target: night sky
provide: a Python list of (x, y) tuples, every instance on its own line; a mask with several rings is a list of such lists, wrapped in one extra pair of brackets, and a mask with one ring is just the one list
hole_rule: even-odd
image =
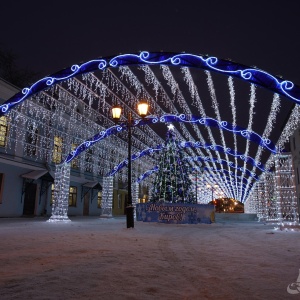
[(1, 48), (10, 49), (18, 56), (18, 65), (39, 72), (41, 78), (71, 65), (102, 56), (136, 52), (141, 50), (183, 52), (198, 54), (207, 54), (225, 59), (229, 58), (236, 62), (251, 66), (255, 66), (268, 72), (300, 84), (300, 53), (299, 24), (300, 2), (287, 0), (276, 5), (274, 1), (212, 1), (177, 1), (119, 1), (111, 0), (106, 2), (97, 0), (75, 1), (44, 1), (30, 0), (28, 1), (1, 1), (0, 8)]
[[(121, 1), (111, 0), (106, 2), (97, 0), (75, 1), (44, 1), (31, 0), (21, 1), (0, 2), (0, 26), (1, 30), (0, 49), (10, 50), (18, 56), (17, 65), (39, 73), (38, 78), (49, 75), (69, 66), (101, 57), (144, 51), (159, 51), (182, 52), (214, 56), (221, 59), (228, 59), (247, 66), (256, 67), (300, 85), (300, 45), (299, 30), (300, 0), (287, 0), (276, 5), (271, 0), (249, 1), (234, 0), (180, 1), (176, 0), (168, 1)], [(259, 91), (259, 104), (255, 112), (253, 130), (263, 134), (271, 102)], [(282, 103), (278, 123), (270, 138), (276, 142), (289, 113), (293, 103), (285, 99)], [(246, 129), (249, 116), (248, 106), (244, 101), (249, 102), (249, 91), (247, 96), (237, 97), (237, 114), (241, 123), (236, 123)], [(219, 107), (225, 120), (229, 119), (225, 114), (229, 111), (228, 104), (222, 104), (226, 107)], [(211, 103), (206, 110), (213, 116)], [(219, 87), (219, 99), (225, 95)], [(264, 162), (269, 154), (265, 152)]]
[[(11, 50), (18, 56), (17, 64), (22, 68), (27, 68), (39, 73), (38, 78), (46, 76), (77, 63), (84, 62), (95, 58), (116, 55), (122, 53), (136, 53), (143, 50), (181, 52), (214, 56), (250, 66), (255, 66), (274, 75), (279, 75), (300, 85), (300, 49), (299, 28), (300, 2), (287, 0), (280, 5), (275, 5), (268, 1), (210, 1), (118, 1), (112, 0), (107, 2), (90, 0), (82, 1), (44, 1), (31, 0), (15, 2), (11, 1), (0, 5), (1, 48)], [(282, 105), (284, 112), (280, 118), (283, 123), (292, 105), (292, 101), (286, 101), (286, 105)], [(256, 119), (256, 123), (265, 118), (263, 114)], [(261, 104), (266, 101), (260, 97)], [(249, 112), (242, 109), (241, 114)]]

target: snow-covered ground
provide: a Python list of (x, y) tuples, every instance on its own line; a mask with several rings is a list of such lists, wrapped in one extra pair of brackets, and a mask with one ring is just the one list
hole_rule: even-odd
[(272, 226), (254, 222), (227, 222), (211, 224), (179, 225), (135, 222), (135, 229), (126, 229), (126, 218), (114, 218), (110, 219), (90, 217), (74, 217), (70, 223), (59, 224), (46, 222), (44, 218), (34, 218), (0, 219), (0, 299), (111, 299), (242, 299), (300, 299), (300, 294), (290, 295), (286, 288), (298, 293), (294, 284), (297, 280), (300, 266), (300, 232), (290, 232), (274, 231)]

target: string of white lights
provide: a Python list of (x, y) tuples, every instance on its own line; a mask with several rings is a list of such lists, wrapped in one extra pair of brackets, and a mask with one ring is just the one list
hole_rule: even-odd
[[(280, 98), (278, 94), (274, 94), (272, 103), (265, 128), (262, 136), (264, 139), (268, 139), (275, 124), (276, 120), (276, 118), (280, 110)], [(255, 157), (255, 161), (260, 161), (263, 149), (262, 147), (258, 147), (258, 149)], [(250, 184), (251, 184), (253, 179), (249, 177), (248, 183), (246, 188), (248, 191)], [(252, 169), (252, 172), (256, 172), (256, 168), (255, 165)], [(266, 174), (262, 174), (263, 177)]]
[[(162, 73), (167, 82), (167, 83), (171, 88), (172, 93), (174, 97), (174, 101), (177, 101), (180, 107), (184, 106), (184, 110), (185, 114), (193, 115), (188, 105), (186, 100), (185, 100), (183, 95), (179, 88), (179, 87), (169, 67), (167, 66), (162, 65), (160, 68), (162, 69)], [(205, 141), (197, 125), (192, 124), (192, 127), (196, 134), (198, 139), (203, 143), (205, 143)], [(223, 183), (223, 179), (218, 172), (217, 175), (219, 178), (218, 183), (219, 181), (220, 186), (224, 186)], [(217, 168), (216, 163), (212, 162), (213, 165), (216, 170)], [(212, 177), (216, 177), (216, 173), (212, 172)], [(208, 151), (208, 153), (212, 158), (212, 155), (210, 151)], [(185, 105), (183, 104), (186, 103)]]
[[(184, 67), (180, 69), (182, 70), (182, 72), (184, 75), (184, 80), (188, 86), (194, 106), (198, 109), (199, 112), (202, 117), (206, 117), (205, 109), (204, 109), (196, 84), (195, 84), (191, 74), (189, 68)], [(212, 133), (211, 128), (207, 126), (206, 128), (208, 133), (209, 138), (212, 145), (216, 145), (216, 143)], [(231, 190), (227, 188), (227, 185), (223, 186), (224, 192), (229, 196), (234, 197)], [(219, 160), (221, 160), (221, 156), (217, 150), (216, 154)], [(208, 153), (212, 153), (209, 150)]]
[[(95, 129), (95, 123), (82, 116), (82, 114), (79, 120), (81, 125), (80, 127), (75, 116), (81, 114), (72, 112), (73, 117), (71, 121), (67, 121), (68, 119), (65, 114), (70, 112), (69, 99), (65, 91), (60, 87), (56, 87), (55, 90), (59, 90), (59, 95), (64, 98), (57, 100), (45, 93), (41, 93), (34, 98), (37, 102), (28, 101), (19, 107), (24, 113), (22, 116), (18, 113), (18, 118), (23, 119), (22, 126), (18, 126), (18, 129), (15, 130), (19, 141), (25, 140), (25, 134), (32, 126), (35, 122), (35, 127), (43, 128), (47, 132), (51, 132), (51, 137), (48, 138), (41, 135), (37, 135), (37, 139), (40, 144), (45, 146), (30, 147), (37, 150), (39, 160), (43, 158), (42, 154), (46, 154), (48, 161), (52, 158), (53, 151), (46, 148), (53, 149), (53, 136), (60, 136), (64, 141), (62, 152), (62, 154), (66, 154), (71, 149), (66, 147), (66, 144), (69, 148), (72, 143), (81, 143), (94, 133), (91, 129), (95, 130), (98, 132), (104, 128), (97, 124)], [(101, 175), (111, 167), (107, 160), (112, 161), (115, 155), (109, 155), (111, 146), (107, 146), (112, 143), (105, 143), (106, 148), (103, 152), (103, 147), (94, 147), (93, 155), (88, 152), (83, 155), (85, 159), (79, 161), (84, 161), (85, 166), (81, 166), (83, 170), (92, 171), (93, 166), (98, 171), (101, 164)], [(57, 107), (55, 114), (37, 103), (49, 104), (50, 101), (52, 107)], [(99, 157), (100, 151), (102, 155), (101, 159), (105, 158), (106, 162), (99, 163), (95, 163)], [(119, 149), (126, 149), (125, 144), (120, 147), (113, 147)], [(14, 128), (18, 122), (14, 122), (10, 128)], [(64, 99), (67, 103), (63, 104)], [(28, 123), (27, 126), (24, 121)], [(50, 89), (50, 95), (52, 92)], [(83, 110), (85, 111), (85, 106)], [(33, 152), (31, 154), (33, 157)], [(46, 152), (51, 152), (50, 154)]]
[[(236, 126), (237, 125), (236, 120), (237, 118), (236, 113), (235, 94), (234, 82), (232, 77), (230, 76), (229, 75), (227, 83), (229, 91), (230, 99), (230, 104), (232, 116), (232, 122), (233, 126)], [(237, 172), (238, 172), (235, 168), (234, 173), (235, 173), (234, 180), (235, 187), (234, 192), (235, 199), (238, 199), (238, 194), (237, 196), (238, 188), (238, 183)], [(237, 152), (237, 140), (236, 135), (233, 135), (234, 149), (235, 152)], [(237, 164), (237, 157), (235, 157), (234, 159), (235, 161), (236, 166)]]
[[(148, 66), (141, 66), (141, 70), (143, 70), (145, 74), (145, 80), (148, 85), (149, 85), (153, 84), (153, 88), (158, 91), (155, 93), (158, 94), (158, 92), (160, 96), (157, 100), (161, 97), (164, 101), (164, 105), (169, 108), (172, 113), (177, 114), (179, 113), (175, 106), (173, 102), (169, 97), (167, 93), (153, 72)], [(184, 132), (185, 133), (185, 137), (189, 139), (190, 140), (194, 140), (194, 139), (191, 135), (187, 129), (186, 125), (183, 123), (179, 123), (180, 127)], [(202, 156), (204, 155), (200, 149), (196, 150), (198, 154)], [(183, 138), (179, 132), (177, 132), (177, 135), (179, 139), (183, 140)], [(204, 140), (201, 135), (200, 138), (201, 139), (203, 143), (205, 141)], [(193, 155), (193, 151), (189, 151), (192, 155)]]
[[(249, 105), (250, 103), (249, 112), (249, 119), (247, 129), (248, 133), (252, 131), (253, 119), (255, 105), (256, 99), (256, 88), (254, 84), (251, 84), (250, 89), (250, 94)], [(248, 156), (249, 150), (249, 146), (250, 142), (247, 138), (246, 143), (245, 152), (245, 156)], [(243, 203), (245, 200), (246, 194), (245, 192), (243, 196), (243, 192), (241, 188), (240, 191), (240, 193), (239, 200), (240, 198)], [(244, 169), (246, 169), (246, 162), (244, 162)], [(245, 175), (243, 172), (242, 175), (242, 179), (243, 179)]]
[[(119, 69), (122, 74), (122, 77), (126, 80), (131, 83), (134, 88), (138, 88), (139, 92), (144, 94), (146, 98), (150, 101), (152, 110), (153, 109), (160, 114), (164, 114), (163, 110), (157, 103), (149, 93), (145, 90), (143, 86), (138, 79), (133, 73), (129, 67), (121, 67)], [(184, 135), (186, 139), (192, 139), (192, 137), (187, 129), (183, 123), (179, 123)], [(150, 82), (151, 79), (154, 83), (155, 81), (155, 77), (153, 77), (151, 72), (149, 72), (145, 74), (146, 79), (145, 77), (146, 82)], [(162, 94), (165, 100), (169, 99), (168, 98), (167, 95), (163, 91), (162, 87), (160, 87), (160, 91)], [(177, 135), (179, 139), (184, 139), (178, 131), (177, 130)], [(171, 103), (170, 109), (174, 109), (175, 113), (177, 113), (177, 110), (173, 106)], [(192, 152), (191, 150), (188, 151)]]

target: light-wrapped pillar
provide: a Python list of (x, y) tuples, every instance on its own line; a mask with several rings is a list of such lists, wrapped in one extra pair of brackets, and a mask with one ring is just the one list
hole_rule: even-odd
[(102, 198), (102, 208), (101, 215), (106, 216), (112, 216), (112, 212), (113, 194), (113, 179), (115, 179), (111, 176), (106, 176), (108, 177), (103, 177), (103, 181)]
[(67, 214), (68, 212), (69, 190), (70, 184), (70, 164), (64, 163), (56, 166), (55, 172), (54, 187), (54, 197), (52, 207), (52, 214), (48, 222), (58, 222), (62, 221), (65, 222), (70, 221)]
[(257, 211), (255, 209), (255, 203), (256, 195), (255, 197), (256, 192), (255, 187), (251, 190), (251, 192), (249, 196), (244, 204), (244, 209), (245, 213), (257, 213)]
[(266, 219), (266, 205), (265, 188), (265, 181), (266, 180), (262, 179), (257, 183), (257, 187), (258, 205), (258, 213), (257, 213), (259, 220), (264, 222)]
[(274, 173), (270, 173), (265, 176), (265, 195), (267, 203), (267, 216), (266, 221), (269, 222), (273, 222), (277, 221), (278, 217), (277, 208), (277, 202), (275, 188), (275, 175)]
[(297, 204), (295, 183), (294, 182), (294, 175), (292, 161), (292, 156), (288, 153), (276, 155), (275, 162), (276, 193), (277, 202), (278, 222), (279, 228), (282, 229), (291, 227), (299, 225), (299, 220)]
[(259, 208), (259, 196), (258, 187), (258, 183), (256, 182), (253, 187), (251, 195), (251, 208), (252, 212), (256, 213), (257, 214), (258, 214)]
[(133, 205), (135, 209), (134, 210), (134, 217), (136, 217), (136, 204), (138, 203), (139, 193), (139, 183), (135, 182), (132, 182), (132, 205)]

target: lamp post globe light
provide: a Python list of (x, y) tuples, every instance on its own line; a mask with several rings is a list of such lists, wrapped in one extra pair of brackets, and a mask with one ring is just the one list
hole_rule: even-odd
[[(128, 128), (128, 200), (126, 208), (126, 218), (127, 228), (134, 228), (134, 207), (132, 201), (132, 194), (131, 177), (132, 179), (131, 170), (131, 136), (132, 138), (131, 129), (133, 120), (131, 111), (129, 111), (127, 119), (127, 121), (121, 123), (126, 123)], [(143, 100), (139, 102), (137, 106), (138, 113), (143, 119), (148, 114), (148, 110), (149, 104), (145, 101)], [(112, 116), (113, 120), (117, 123), (120, 122), (121, 115), (122, 113), (122, 107), (119, 105), (114, 105), (112, 108)]]

